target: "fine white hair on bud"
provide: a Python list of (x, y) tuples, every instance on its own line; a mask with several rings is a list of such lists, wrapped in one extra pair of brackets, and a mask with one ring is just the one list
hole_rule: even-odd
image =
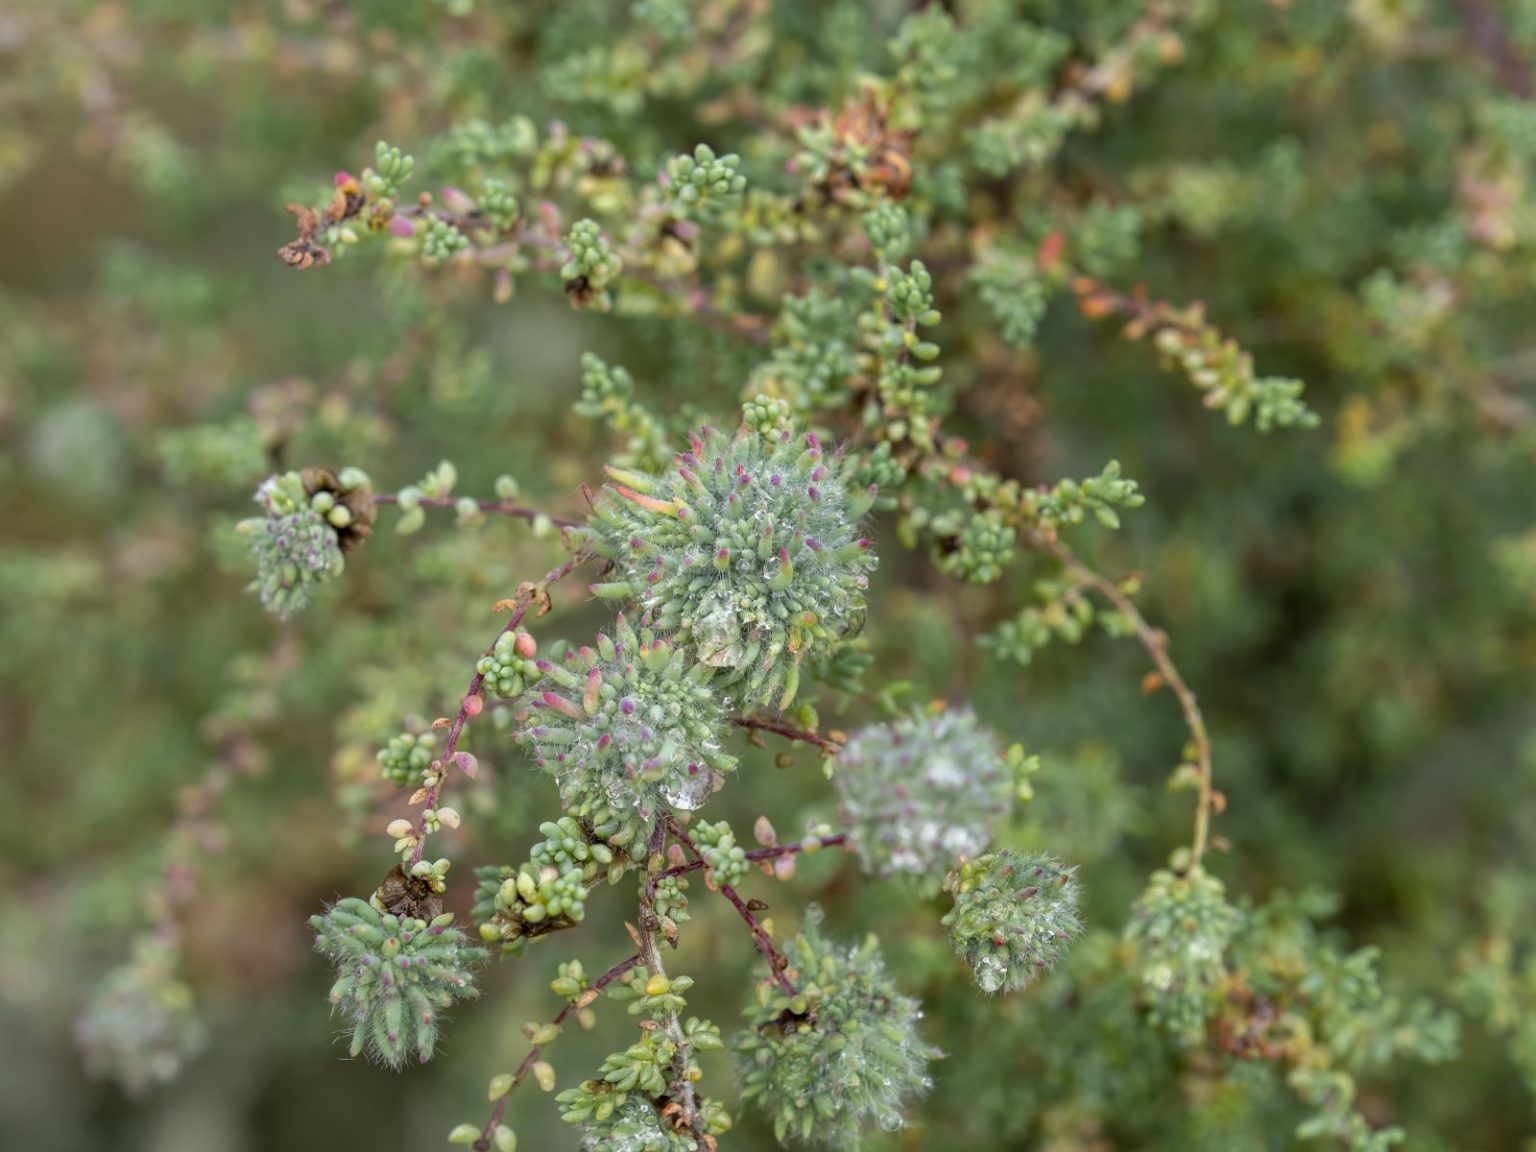
[(699, 662), (717, 671), (719, 681), (740, 703), (785, 708), (796, 698), (804, 663), (820, 663), (833, 655), (842, 640), (861, 625), (869, 572), (876, 566), (869, 542), (858, 530), (859, 519), (872, 504), (872, 494), (850, 495), (845, 486), (843, 457), (826, 451), (814, 435), (795, 436), (788, 428), (747, 426), (734, 436), (709, 428), (700, 429), (662, 475), (609, 467), (609, 483), (596, 500), (593, 519), (594, 547), (613, 564), (614, 576), (593, 590), (600, 596), (640, 601), (653, 628), (686, 644)]
[(1033, 982), (1037, 976), (1056, 965), (1083, 927), (1077, 913), (1078, 891), (1075, 869), (1066, 868), (1054, 859), (1002, 850), (965, 863), (951, 875), (948, 886), (954, 895), (954, 908), (942, 919), (955, 950), (971, 969), (978, 987), (989, 993), (1016, 991)]
[(928, 1063), (941, 1054), (921, 1038), (917, 1027), (922, 1015), (918, 1000), (901, 993), (887, 974), (877, 940), (871, 935), (859, 946), (841, 946), (822, 938), (816, 923), (820, 910), (812, 908), (805, 930), (785, 948), (792, 993), (772, 981), (765, 981), (746, 1015), (747, 1027), (734, 1041), (744, 1098), (771, 1115), (777, 1139), (782, 1143), (792, 1138), (848, 1150), (859, 1148), (871, 1125), (889, 1132), (902, 1126), (906, 1103), (929, 1088)]
[(339, 972), (328, 999), (353, 1027), (349, 1051), (354, 1057), (365, 1052), (381, 1064), (400, 1069), (411, 1056), (424, 1063), (433, 1055), (442, 1013), (457, 1000), (476, 995), (471, 969), (487, 955), (484, 949), (468, 943), (463, 933), (451, 925), (453, 914), (444, 913), (429, 921), (384, 913), (368, 901), (349, 896), (311, 920), (318, 950), (329, 957)]
[(1011, 778), (996, 737), (968, 708), (918, 712), (856, 731), (836, 758), (834, 781), (844, 818), (866, 871), (887, 876), (903, 875), (917, 878), (934, 891), (956, 862), (983, 854), (991, 838), (991, 823), (1011, 809)]
[(737, 761), (720, 747), (720, 732), (727, 726), (722, 703), (710, 687), (711, 669), (690, 662), (684, 650), (646, 631), (636, 632), (621, 615), (611, 637), (601, 633), (594, 644), (566, 653), (563, 659), (538, 661), (544, 680), (535, 689), (535, 722), (522, 733), (540, 765), (555, 776), (566, 809), (599, 839), (617, 847), (634, 846), (635, 839), (663, 811), (690, 811), (703, 805)]

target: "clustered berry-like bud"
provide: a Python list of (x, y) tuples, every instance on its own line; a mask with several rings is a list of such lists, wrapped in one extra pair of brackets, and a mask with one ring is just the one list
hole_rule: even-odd
[(1060, 960), (1072, 938), (1083, 929), (1077, 913), (1078, 893), (1075, 871), (1048, 857), (1029, 857), (1004, 849), (964, 863), (949, 879), (955, 906), (943, 919), (955, 950), (971, 968), (978, 986), (987, 993), (1010, 992), (1023, 988)]
[(384, 778), (398, 785), (418, 784), (422, 775), (430, 768), (435, 758), (436, 734), (430, 730), (419, 733), (405, 732), (390, 738), (386, 747), (380, 750), (377, 755)]
[(883, 875), (911, 875), (934, 887), (957, 861), (981, 856), (990, 841), (990, 823), (1011, 809), (1012, 778), (995, 736), (968, 708), (920, 712), (855, 732), (836, 758), (834, 780), (842, 812), (866, 871)]
[(857, 523), (873, 502), (872, 491), (851, 499), (843, 486), (843, 458), (826, 456), (814, 435), (797, 438), (786, 430), (761, 435), (747, 429), (733, 437), (707, 427), (690, 438), (690, 446), (663, 475), (608, 468), (610, 482), (595, 504), (594, 547), (614, 563), (615, 579), (594, 589), (599, 596), (640, 599), (658, 632), (678, 635), (743, 703), (788, 706), (797, 693), (803, 661), (824, 662), (862, 619), (868, 575), (875, 562), (867, 540), (857, 533)]
[(999, 580), (1014, 558), (1017, 531), (1005, 522), (998, 510), (990, 509), (968, 517), (957, 536), (943, 538), (948, 551), (936, 552), (937, 567), (945, 573), (975, 584), (986, 584)]
[(529, 861), (516, 869), (505, 866), (479, 869), (475, 913), (482, 939), (488, 942), (501, 941), (508, 950), (518, 950), (526, 941), (582, 922), (588, 892), (604, 875), (612, 883), (623, 874), (624, 866), (606, 844), (590, 842), (578, 821), (568, 816), (540, 825), (540, 831), (548, 838), (533, 847)]
[(673, 978), (640, 967), (609, 993), (617, 998), (634, 1000), (630, 1012), (646, 1016), (652, 1025), (671, 1024), (644, 1028), (638, 1041), (605, 1057), (597, 1076), (561, 1093), (556, 1099), (563, 1105), (562, 1119), (583, 1127), (581, 1148), (586, 1152), (703, 1152), (714, 1147), (712, 1137), (730, 1129), (730, 1117), (721, 1104), (698, 1094), (694, 1086), (703, 1078), (696, 1054), (724, 1047), (717, 1026), (699, 1017), (679, 1018), (687, 1003), (682, 996), (694, 983), (686, 975)]
[(597, 222), (589, 218), (574, 222), (565, 239), (568, 257), (560, 270), (567, 296), (573, 307), (590, 307), (599, 311), (608, 311), (612, 306), (612, 298), (608, 288), (622, 270), (623, 264)]
[(746, 877), (752, 866), (746, 857), (745, 851), (737, 842), (733, 832), (724, 820), (714, 824), (702, 820), (689, 831), (706, 865), (705, 877), (710, 886), (729, 885), (734, 886)]
[(653, 906), (657, 916), (661, 933), (668, 941), (675, 941), (678, 926), (687, 923), (691, 918), (688, 908), (689, 903), (686, 893), (688, 882), (683, 876), (665, 876), (657, 880)]
[(258, 573), (247, 589), (258, 594), (265, 608), (285, 618), (305, 608), (315, 587), (335, 579), (344, 569), (343, 553), (360, 546), (371, 532), (376, 508), (367, 476), (358, 469), (347, 469), (338, 477), (321, 468), (270, 476), (258, 489), (254, 498), (264, 508), (265, 516), (242, 521), (238, 529), (248, 537)]
[(459, 252), (469, 247), (469, 238), (452, 223), (437, 216), (430, 216), (421, 232), (422, 258), (427, 264), (438, 264), (449, 260)]
[(537, 642), (531, 634), (519, 630), (501, 633), (495, 641), (491, 652), (480, 659), (476, 666), (477, 673), (482, 676), (484, 690), (502, 698), (518, 696), (539, 679), (541, 674), (536, 660)]
[(112, 971), (91, 998), (76, 1027), (76, 1040), (90, 1075), (113, 1079), (134, 1097), (159, 1084), (175, 1080), (185, 1062), (200, 1051), (206, 1041), (206, 1031), (196, 1011), (192, 990), (176, 975), (176, 950), (156, 937), (146, 937), (137, 942), (132, 960)]
[(615, 639), (600, 633), (595, 645), (568, 653), (561, 664), (539, 661), (546, 685), (536, 702), (542, 710), (539, 722), (522, 733), (541, 765), (556, 776), (565, 809), (599, 840), (626, 848), (662, 809), (696, 810), (717, 789), (721, 774), (733, 770), (737, 760), (720, 749), (719, 734), (726, 722), (722, 704), (709, 687), (710, 669), (690, 662), (684, 652), (646, 631), (638, 635), (622, 615), (616, 620)]
[(667, 164), (667, 177), (673, 196), (673, 211), (686, 218), (709, 219), (717, 215), (725, 205), (741, 195), (746, 186), (746, 178), (737, 171), (741, 159), (733, 153), (718, 157), (708, 145), (700, 143), (691, 155), (683, 154), (673, 157)]
[(331, 959), (340, 973), (329, 994), (330, 1002), (354, 1025), (349, 1052), (355, 1057), (365, 1051), (381, 1063), (398, 1069), (413, 1052), (422, 1063), (431, 1058), (437, 1037), (439, 1014), (455, 1001), (476, 995), (471, 968), (486, 956), (484, 949), (468, 944), (462, 932), (451, 926), (452, 913), (442, 913), (430, 922), (382, 913), (366, 900), (349, 896), (311, 920), (319, 950)]
[(507, 231), (521, 214), (521, 207), (509, 184), (505, 180), (489, 178), (481, 182), (477, 199), (477, 211), (501, 231)]
[(1238, 911), (1225, 899), (1224, 886), (1198, 866), (1182, 877), (1166, 870), (1156, 871), (1134, 907), (1124, 936), (1136, 953), (1135, 969), (1148, 996), (1147, 1005), (1151, 1020), (1181, 1041), (1197, 1040), (1215, 1005), (1215, 993), (1227, 976), (1226, 950), (1241, 921)]
[(901, 994), (886, 975), (876, 939), (871, 936), (860, 947), (838, 947), (824, 940), (816, 929), (814, 908), (806, 930), (785, 949), (789, 964), (786, 974), (798, 990), (791, 996), (769, 979), (760, 984), (756, 1002), (746, 1012), (748, 1027), (734, 1040), (744, 1099), (755, 1102), (773, 1117), (775, 1136), (782, 1142), (791, 1137), (844, 1149), (858, 1148), (872, 1125), (890, 1131), (901, 1126), (905, 1101), (928, 1088), (927, 1063), (940, 1054), (920, 1038), (916, 1025), (921, 1016), (919, 1001)]

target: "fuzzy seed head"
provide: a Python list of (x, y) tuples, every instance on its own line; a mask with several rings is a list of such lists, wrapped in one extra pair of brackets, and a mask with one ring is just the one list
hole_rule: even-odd
[(191, 988), (178, 977), (175, 950), (152, 936), (140, 940), (130, 961), (111, 972), (94, 993), (76, 1026), (76, 1040), (90, 1074), (117, 1081), (130, 1096), (139, 1096), (155, 1086), (174, 1080), (187, 1060), (206, 1044), (206, 1031), (196, 1009)]
[[(258, 488), (255, 499), (264, 508), (265, 516), (242, 521), (240, 528), (247, 536), (258, 573), (247, 589), (258, 595), (265, 609), (285, 619), (306, 607), (315, 589), (339, 576), (345, 566), (337, 529), (328, 516), (337, 514), (338, 505), (326, 508), (324, 498), (307, 492), (300, 472), (289, 472), (271, 477)], [(319, 498), (319, 508), (312, 504)]]
[(990, 823), (1010, 810), (1012, 793), (1010, 777), (995, 736), (969, 709), (920, 712), (855, 732), (837, 758), (834, 780), (843, 815), (866, 871), (886, 876), (901, 875), (917, 877), (934, 890), (957, 861), (981, 856), (990, 841)]

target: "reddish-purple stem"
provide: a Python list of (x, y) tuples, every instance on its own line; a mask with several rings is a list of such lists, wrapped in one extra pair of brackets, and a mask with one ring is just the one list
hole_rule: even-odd
[[(476, 1152), (488, 1152), (492, 1148), (495, 1129), (501, 1122), (508, 1099), (541, 1055), (545, 1045), (535, 1045), (529, 1051), (513, 1073), (512, 1082), (506, 1093), (497, 1099), (490, 1118), (482, 1130), (480, 1138), (472, 1145)], [(611, 983), (641, 963), (641, 956), (637, 953), (615, 965), (597, 979), (591, 987), (592, 991), (600, 992)], [(550, 1023), (558, 1029), (578, 1007), (575, 1003), (567, 1003)]]
[[(766, 930), (736, 891), (728, 884), (718, 883), (719, 890), (735, 908), (751, 932), (757, 949), (768, 963), (770, 976), (785, 994), (792, 997), (796, 994), (796, 989), (785, 973), (786, 961), (776, 948)], [(673, 835), (695, 859), (699, 868), (704, 866), (702, 855), (685, 830), (675, 821), (670, 821)]]
[[(483, 674), (477, 671), (470, 683), (452, 723), (444, 750), (438, 762), (438, 779), (428, 790), (424, 801), (423, 814), (418, 820), (414, 833), (416, 843), (410, 860), (413, 865), (422, 859), (428, 832), (426, 812), (436, 809), (443, 786), (455, 765), (454, 761), (457, 745), (470, 715), (471, 700), (478, 698), (484, 679)], [(587, 559), (589, 554), (583, 550), (548, 572), (537, 586), (519, 591), (516, 608), (484, 652), (487, 656), (494, 650), (497, 639), (518, 627), (535, 601), (541, 599), (537, 593), (562, 579)]]
[[(754, 862), (781, 858), (812, 850), (806, 841), (798, 841), (793, 843), (748, 851), (745, 855), (746, 859)], [(659, 877), (670, 877), (688, 874), (703, 869), (705, 865), (702, 859), (696, 859), (690, 862), (670, 867), (660, 873)], [(813, 841), (817, 848), (835, 847), (845, 844), (849, 838), (844, 832)]]
[(834, 741), (817, 733), (795, 727), (782, 722), (761, 717), (748, 715), (731, 717), (732, 723), (747, 730), (768, 732), (794, 741), (810, 743), (828, 752), (837, 752), (840, 746)]

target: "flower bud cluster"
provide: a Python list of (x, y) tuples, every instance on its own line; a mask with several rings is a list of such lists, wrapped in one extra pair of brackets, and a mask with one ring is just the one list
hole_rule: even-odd
[(418, 733), (405, 732), (390, 738), (385, 748), (381, 749), (376, 756), (385, 779), (402, 786), (419, 784), (424, 774), (429, 771), (436, 758), (437, 733), (429, 730)]
[(398, 1069), (411, 1054), (423, 1062), (430, 1059), (437, 1041), (440, 1013), (457, 1000), (476, 995), (471, 968), (485, 956), (485, 950), (467, 943), (462, 932), (452, 927), (452, 913), (440, 914), (430, 922), (383, 913), (367, 901), (353, 897), (341, 900), (324, 914), (311, 917), (319, 950), (330, 958), (340, 973), (330, 992), (330, 1001), (353, 1026), (349, 1052), (354, 1058), (365, 1051), (377, 1061)]
[(540, 660), (543, 690), (536, 687), (537, 722), (522, 733), (541, 766), (555, 775), (566, 810), (599, 840), (627, 849), (662, 810), (695, 810), (716, 790), (721, 774), (733, 770), (737, 761), (720, 748), (719, 734), (725, 725), (723, 706), (709, 686), (710, 668), (691, 663), (683, 651), (647, 632), (637, 633), (621, 615), (612, 638), (600, 633), (594, 645), (569, 652), (560, 664)]
[(1077, 914), (1078, 895), (1075, 871), (1050, 858), (1025, 856), (1003, 849), (965, 863), (950, 877), (949, 886), (954, 895), (954, 907), (943, 919), (956, 953), (964, 958), (981, 990), (991, 993), (1020, 990), (1060, 960), (1072, 938), (1083, 930)]
[(689, 903), (686, 893), (688, 882), (684, 876), (667, 876), (657, 879), (653, 906), (659, 922), (658, 927), (665, 939), (675, 941), (678, 926), (687, 923), (691, 918), (688, 908)]
[(872, 492), (852, 499), (843, 487), (843, 458), (827, 456), (815, 436), (795, 437), (786, 430), (763, 436), (746, 429), (733, 437), (707, 427), (690, 438), (690, 447), (661, 475), (609, 468), (610, 481), (595, 505), (594, 546), (615, 565), (614, 579), (594, 589), (600, 596), (640, 599), (657, 631), (678, 636), (742, 703), (788, 706), (797, 693), (803, 661), (823, 662), (862, 620), (867, 577), (875, 562), (867, 540), (857, 534), (858, 521), (873, 501)]
[(449, 260), (458, 253), (468, 248), (470, 244), (469, 238), (452, 223), (438, 216), (430, 216), (420, 232), (422, 260), (428, 264), (439, 264)]
[(746, 1011), (747, 1027), (734, 1041), (744, 1098), (772, 1116), (776, 1138), (782, 1143), (791, 1137), (847, 1150), (859, 1148), (872, 1126), (889, 1131), (901, 1126), (905, 1101), (928, 1088), (927, 1063), (940, 1053), (921, 1039), (916, 1028), (922, 1012), (917, 1001), (900, 993), (887, 974), (874, 936), (858, 947), (839, 947), (823, 939), (816, 928), (814, 921), (784, 949), (790, 962), (786, 974), (797, 990), (792, 996), (770, 979), (760, 984), (756, 1002)]
[(526, 941), (579, 923), (584, 919), (586, 895), (603, 877), (615, 882), (624, 871), (624, 863), (606, 843), (591, 842), (582, 826), (569, 815), (540, 825), (540, 830), (547, 838), (533, 847), (529, 861), (516, 868), (480, 868), (475, 911), (481, 937), (488, 943), (501, 942), (506, 950), (520, 950)]
[(565, 239), (568, 257), (560, 270), (567, 297), (574, 307), (590, 307), (598, 311), (608, 311), (613, 305), (608, 288), (621, 272), (623, 263), (595, 220), (583, 219), (574, 223)]
[(519, 696), (542, 677), (535, 657), (538, 651), (536, 639), (525, 631), (502, 632), (497, 638), (490, 653), (482, 657), (476, 665), (476, 672), (483, 677), (483, 688), (487, 693), (504, 698)]
[(708, 145), (700, 143), (691, 155), (683, 154), (673, 157), (667, 164), (667, 176), (672, 194), (672, 211), (680, 217), (698, 220), (705, 220), (715, 217), (731, 202), (740, 197), (746, 186), (746, 178), (737, 171), (741, 159), (733, 154), (718, 157)]
[(752, 866), (746, 857), (745, 849), (738, 845), (734, 833), (725, 821), (713, 823), (701, 821), (690, 829), (690, 834), (706, 865), (705, 878), (712, 886), (737, 885), (748, 874)]
[(1135, 952), (1135, 970), (1147, 995), (1147, 1007), (1153, 1022), (1184, 1042), (1196, 1040), (1216, 1005), (1217, 991), (1227, 976), (1226, 953), (1242, 917), (1226, 899), (1223, 884), (1198, 866), (1184, 876), (1165, 870), (1156, 871), (1134, 907), (1124, 936)]

